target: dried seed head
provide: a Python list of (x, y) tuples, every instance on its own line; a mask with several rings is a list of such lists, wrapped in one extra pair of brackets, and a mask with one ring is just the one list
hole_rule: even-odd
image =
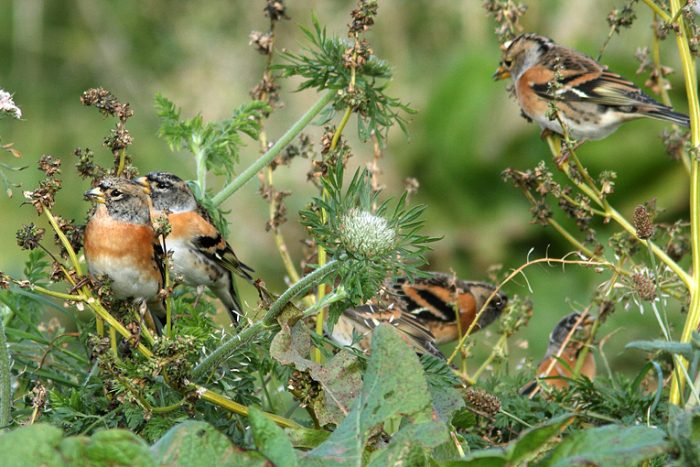
[(500, 400), (495, 396), (486, 392), (483, 389), (470, 387), (464, 391), (464, 398), (466, 403), (474, 409), (489, 416), (493, 416), (498, 413), (501, 407)]
[(271, 21), (278, 21), (281, 19), (290, 19), (286, 14), (286, 8), (282, 0), (268, 0), (266, 6), (264, 10), (265, 15), (270, 18)]
[(33, 223), (26, 224), (16, 232), (16, 237), (18, 245), (23, 249), (27, 249), (32, 250), (38, 247), (45, 233), (45, 229), (39, 228)]
[(272, 50), (274, 37), (273, 39), (273, 33), (269, 32), (263, 33), (259, 31), (252, 31), (249, 35), (249, 45), (253, 45), (259, 53), (266, 55), (270, 54)]
[(632, 278), (634, 285), (635, 289), (642, 300), (647, 301), (654, 301), (656, 297), (656, 285), (655, 281), (653, 277), (646, 273), (641, 272), (633, 274)]
[(652, 216), (645, 206), (640, 205), (635, 208), (633, 216), (633, 223), (635, 227), (637, 236), (638, 238), (646, 240), (652, 237), (655, 231), (655, 227), (653, 223)]

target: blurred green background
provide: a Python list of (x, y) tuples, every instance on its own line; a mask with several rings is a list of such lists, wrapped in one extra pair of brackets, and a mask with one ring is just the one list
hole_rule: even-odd
[[(15, 178), (30, 190), (41, 179), (34, 162), (44, 153), (64, 159), (65, 189), (58, 195), (56, 213), (83, 221), (88, 206), (81, 196), (88, 186), (72, 171), (74, 148), (90, 147), (105, 164), (112, 157), (101, 142), (114, 123), (78, 103), (82, 90), (101, 85), (131, 104), (136, 116), (127, 125), (135, 140), (130, 152), (141, 171), (168, 170), (190, 179), (194, 173), (193, 160), (185, 153), (172, 153), (156, 135), (158, 126), (152, 99), (158, 91), (182, 107), (185, 117), (201, 112), (206, 119), (221, 119), (249, 99), (248, 92), (260, 78), (264, 58), (248, 45), (251, 30), (267, 30), (262, 1), (122, 0), (114, 3), (89, 0), (4, 0), (0, 5), (0, 87), (11, 92), (24, 113), (23, 121), (0, 120), (0, 135), (24, 154), (20, 161), (0, 152), (0, 162), (30, 166)], [(539, 128), (521, 118), (515, 101), (507, 96), (505, 83), (490, 80), (501, 55), (493, 31), (495, 25), (476, 0), (381, 0), (377, 24), (368, 35), (374, 52), (394, 66), (395, 76), (388, 92), (419, 110), (410, 120), (407, 137), (393, 129), (381, 163), (387, 195), (401, 194), (405, 177), (417, 177), (421, 186), (415, 200), (427, 204), (427, 234), (444, 237), (430, 255), (430, 269), (441, 271), (455, 270), (461, 278), (484, 280), (490, 265), (501, 264), (506, 269), (522, 265), (528, 257), (563, 256), (572, 248), (552, 231), (530, 223), (529, 206), (518, 191), (501, 181), (500, 172), (507, 167), (528, 169), (543, 159), (552, 164), (546, 144), (539, 139)], [(579, 154), (594, 174), (608, 168), (618, 173), (612, 204), (629, 217), (637, 204), (656, 196), (666, 221), (687, 216), (687, 177), (680, 164), (667, 158), (659, 135), (666, 125), (655, 121), (636, 121), (625, 126), (605, 140), (584, 145)], [(609, 277), (589, 269), (536, 266), (525, 271), (532, 293), (522, 277), (506, 286), (507, 293), (531, 296), (535, 312), (530, 325), (515, 337), (525, 345), (512, 346), (513, 363), (542, 356), (550, 330), (559, 317), (588, 304), (597, 285)], [(548, 1), (530, 1), (522, 24), (526, 28), (595, 56), (607, 37), (607, 13), (621, 1)], [(252, 181), (227, 202), (232, 233), (229, 239), (243, 261), (252, 265), (274, 290), (283, 288), (284, 272), (270, 233), (264, 231), (268, 207), (258, 194), (258, 181)], [(309, 25), (313, 10), (331, 34), (344, 35), (354, 2), (349, 0), (301, 1), (286, 1), (290, 20), (279, 23), (276, 45), (297, 52), (304, 43), (298, 25)], [(609, 342), (606, 354), (614, 369), (632, 371), (642, 365), (641, 355), (621, 349), (628, 340), (660, 336), (652, 313), (618, 308), (599, 336), (619, 330)], [(647, 79), (636, 74), (635, 50), (651, 43), (651, 12), (639, 4), (636, 24), (613, 37), (602, 61), (640, 85)], [(30, 206), (22, 206), (21, 188), (12, 199), (0, 197), (0, 269), (19, 276), (26, 253), (15, 246), (15, 231), (24, 222), (44, 223)], [(287, 201), (290, 219), (283, 229), (294, 258), (301, 259), (301, 233), (296, 214), (314, 192), (306, 182), (307, 161), (295, 160), (291, 168), (276, 171), (277, 187), (295, 192)], [(267, 124), (269, 137), (276, 138), (318, 97), (312, 92), (294, 93), (296, 81), (281, 82), (284, 107), (274, 112)], [(361, 165), (371, 160), (372, 145), (358, 143), (354, 122), (346, 130), (356, 155), (350, 164)], [(673, 40), (662, 43), (663, 63), (679, 70), (679, 61)], [(681, 79), (678, 72), (670, 76), (677, 110), (686, 111)], [(258, 156), (258, 145), (251, 140), (242, 155), (242, 168)], [(486, 333), (478, 337), (480, 349), (487, 349), (494, 339)], [(668, 308), (673, 324), (683, 321), (676, 307)], [(307, 130), (318, 142), (319, 128)], [(601, 239), (610, 231), (599, 223)]]

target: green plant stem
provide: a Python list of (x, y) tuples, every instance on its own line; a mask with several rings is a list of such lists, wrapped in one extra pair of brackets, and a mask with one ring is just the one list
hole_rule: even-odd
[(663, 19), (664, 22), (668, 23), (671, 21), (671, 17), (659, 6), (652, 0), (643, 0), (646, 5), (656, 14)]
[[(566, 165), (562, 165), (562, 170), (569, 179), (575, 186), (604, 210), (605, 216), (613, 220), (617, 223), (634, 238), (643, 244), (647, 245), (658, 259), (668, 266), (684, 283), (690, 291), (693, 287), (693, 278), (674, 261), (660, 248), (649, 240), (644, 240), (637, 237), (636, 230), (620, 213), (609, 204), (605, 198), (601, 197), (594, 183), (574, 152), (570, 151), (570, 157), (576, 165), (581, 175), (588, 184), (582, 182), (576, 179), (571, 173), (570, 168)], [(553, 155), (557, 158), (561, 157), (561, 152), (553, 137), (548, 137), (547, 140)]]
[(2, 320), (0, 320), (0, 430), (4, 431), (9, 427), (11, 420), (11, 402), (12, 398), (11, 385), (11, 381), (10, 358), (8, 344)]
[[(692, 268), (693, 273), (692, 282), (688, 286), (691, 298), (689, 310), (681, 336), (680, 342), (689, 342), (693, 331), (697, 329), (700, 322), (700, 198), (700, 170), (697, 152), (700, 141), (700, 103), (698, 99), (695, 61), (690, 51), (689, 44), (683, 17), (681, 14), (678, 18), (678, 30), (676, 34), (676, 39), (681, 61), (689, 109), (691, 144), (693, 149), (690, 154), (691, 162), (690, 193), (690, 214), (691, 234)], [(680, 404), (683, 389), (681, 368), (677, 367), (677, 377), (672, 380), (669, 401), (674, 404)], [(671, 13), (675, 17), (681, 8), (680, 0), (670, 0)], [(679, 359), (683, 371), (687, 362), (683, 359)]]
[(68, 253), (70, 259), (77, 276), (82, 276), (82, 272), (81, 267), (76, 254), (67, 238), (63, 232), (58, 225), (57, 221), (48, 208), (45, 205), (43, 208), (43, 212), (54, 230), (59, 239)]
[(254, 324), (229, 338), (196, 366), (192, 372), (192, 379), (196, 381), (220, 365), (233, 354), (240, 344), (274, 325), (277, 318), (291, 301), (299, 295), (307, 291), (314, 286), (330, 273), (336, 270), (341, 265), (338, 261), (332, 260), (304, 277), (285, 291), (271, 306), (261, 321)]
[(272, 161), (279, 153), (285, 147), (334, 99), (336, 92), (332, 90), (328, 90), (298, 121), (294, 123), (270, 149), (236, 177), (234, 180), (227, 185), (216, 195), (212, 199), (213, 204), (217, 206), (221, 204)]
[(206, 155), (199, 141), (199, 138), (198, 138), (192, 142), (191, 149), (195, 158), (196, 164), (196, 169), (197, 181), (200, 191), (200, 193), (205, 194), (206, 192), (206, 177), (207, 173), (206, 164)]
[[(330, 151), (334, 151), (336, 148), (344, 129), (347, 124), (352, 113), (352, 108), (348, 106), (331, 140)], [(322, 336), (325, 318), (325, 311), (323, 308), (316, 317), (315, 324), (315, 331), (317, 335)], [(320, 245), (318, 248), (318, 261), (320, 266), (323, 266), (326, 262), (327, 257), (325, 249)], [(318, 288), (317, 297), (317, 301), (321, 302), (326, 292), (325, 284), (320, 284)], [(314, 348), (313, 355), (313, 360), (319, 364), (321, 361), (321, 350), (318, 348)], [(328, 221), (325, 209), (322, 208), (322, 219), (324, 223)], [(327, 201), (328, 193), (324, 187), (322, 194), (323, 201)], [(351, 87), (354, 83), (355, 71), (353, 67), (352, 74)]]
[(502, 350), (503, 346), (507, 340), (508, 336), (506, 334), (502, 334), (489, 355), (483, 362), (481, 366), (472, 374), (471, 378), (475, 381), (477, 381), (480, 375), (493, 361)]
[(118, 164), (117, 171), (116, 175), (120, 177), (125, 167), (126, 151), (125, 149), (121, 149), (119, 152), (119, 159)]
[[(236, 402), (230, 400), (218, 394), (203, 387), (199, 386), (196, 390), (202, 399), (241, 415), (248, 416), (248, 408)], [(298, 428), (302, 428), (302, 426), (292, 420), (270, 413), (264, 412), (265, 415), (282, 427), (295, 429)]]

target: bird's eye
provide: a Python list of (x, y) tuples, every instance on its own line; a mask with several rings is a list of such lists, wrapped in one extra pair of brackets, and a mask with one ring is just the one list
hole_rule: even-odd
[(164, 189), (168, 187), (168, 185), (166, 183), (162, 182), (157, 182), (157, 188), (162, 189)]
[(111, 192), (111, 197), (115, 199), (121, 197), (122, 195), (122, 194), (119, 190), (115, 189), (114, 188)]
[(503, 62), (503, 64), (506, 68), (510, 68), (512, 66), (513, 62), (511, 59), (505, 59)]

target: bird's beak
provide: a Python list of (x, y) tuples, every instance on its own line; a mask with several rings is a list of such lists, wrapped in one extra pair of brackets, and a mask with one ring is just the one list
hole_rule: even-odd
[(492, 77), (496, 81), (502, 80), (510, 77), (511, 76), (509, 70), (508, 70), (502, 65), (500, 65)]
[(151, 190), (150, 183), (147, 177), (143, 176), (135, 179), (133, 180), (138, 184), (143, 187), (144, 192), (149, 195), (151, 194)]
[(84, 193), (85, 198), (100, 204), (105, 204), (105, 196), (103, 191), (98, 187), (96, 187)]

